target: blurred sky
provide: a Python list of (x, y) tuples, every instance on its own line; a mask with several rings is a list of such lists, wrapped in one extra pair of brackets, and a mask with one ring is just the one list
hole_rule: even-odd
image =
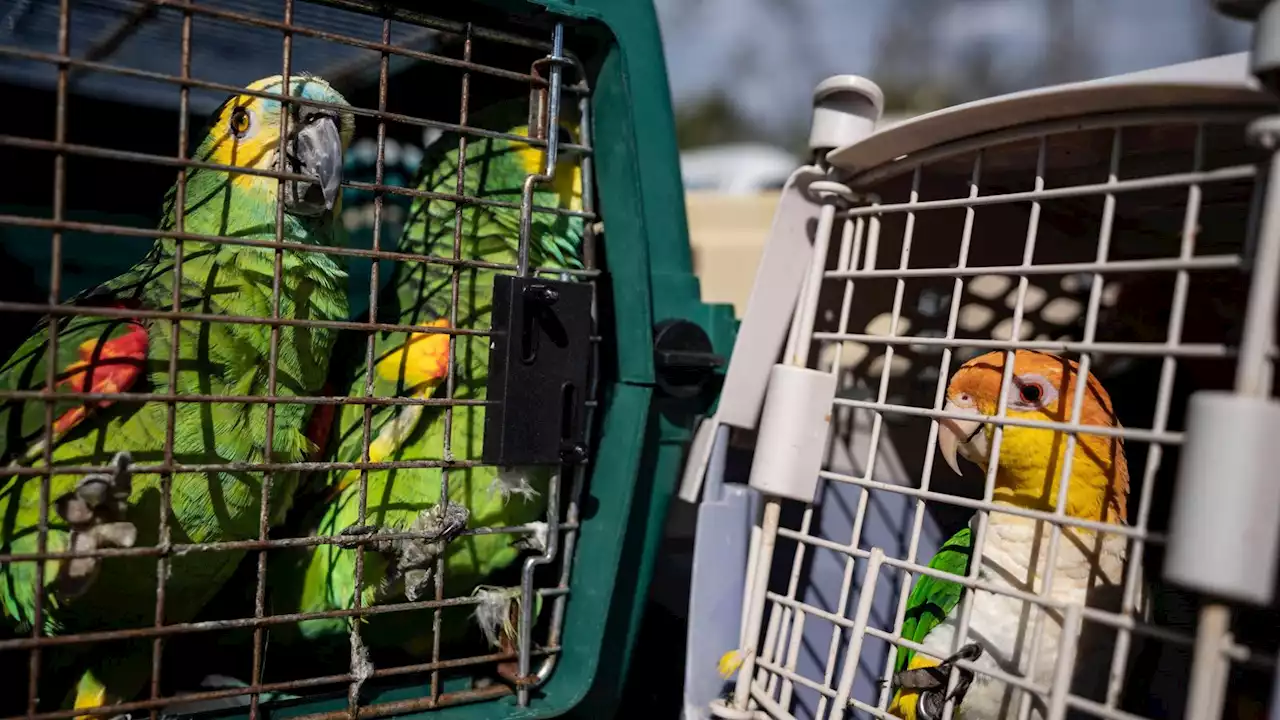
[[(838, 73), (864, 74), (876, 80), (876, 62), (896, 22), (905, 15), (913, 19), (915, 43), (928, 48), (906, 48), (906, 65), (919, 61), (918, 76), (943, 81), (960, 56), (980, 45), (991, 58), (993, 73), (1003, 74), (1008, 91), (1044, 83), (1025, 68), (1044, 64), (1045, 49), (1050, 39), (1049, 5), (1066, 2), (1077, 26), (1076, 42), (1086, 56), (1085, 66), (1066, 79), (1086, 79), (1206, 57), (1208, 46), (1231, 52), (1247, 49), (1250, 26), (1215, 15), (1211, 0), (814, 0), (654, 0), (660, 19), (673, 96), (677, 104), (690, 102), (717, 90), (723, 91), (746, 117), (771, 134), (807, 121), (811, 89), (821, 78)], [(1206, 39), (1205, 27), (1216, 27), (1216, 45)]]

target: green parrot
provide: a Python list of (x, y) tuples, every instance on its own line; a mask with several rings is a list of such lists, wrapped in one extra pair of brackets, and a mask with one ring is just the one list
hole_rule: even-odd
[[(187, 239), (180, 246), (164, 237), (129, 271), (68, 301), (68, 306), (113, 308), (114, 316), (61, 316), (43, 321), (0, 370), (0, 389), (45, 391), (51, 328), (56, 325), (55, 392), (267, 395), (271, 329), (269, 325), (189, 320), (180, 323), (175, 338), (170, 321), (128, 314), (172, 309), (175, 293), (184, 313), (271, 318), (275, 249)], [(0, 480), (0, 554), (37, 553), (40, 515), (48, 516), (45, 546), (50, 553), (161, 545), (161, 515), (167, 514), (168, 542), (180, 544), (257, 539), (264, 473), (223, 469), (173, 474), (168, 509), (163, 509), (161, 475), (133, 473), (132, 463), (164, 464), (168, 410), (167, 403), (69, 399), (53, 403), (52, 436), (46, 434), (45, 403), (21, 398), (0, 404), (0, 456), (11, 472), (46, 466), (108, 466), (100, 474), (53, 474), (44, 505), (39, 475), (13, 474)], [(38, 622), (46, 636), (153, 626), (157, 619), (157, 559), (147, 556), (47, 560), (39, 588), (35, 561), (0, 563), (0, 604), (7, 634), (29, 633)], [(314, 454), (324, 439), (307, 437), (312, 405), (276, 404), (272, 447), (267, 448), (267, 403), (178, 402), (172, 432), (173, 462), (187, 465), (301, 461)], [(284, 241), (329, 246), (341, 242), (341, 226), (333, 220), (342, 177), (342, 158), (354, 128), (350, 111), (290, 104), (286, 149), (288, 170), (314, 179), (284, 182)], [(132, 699), (149, 678), (151, 641), (52, 647), (43, 652), (41, 698), (83, 710)], [(275, 242), (280, 180), (258, 175), (195, 167), (187, 171), (183, 231), (197, 234)], [(200, 162), (276, 171), (284, 113), (280, 100), (240, 93), (219, 107), (193, 157)], [(288, 251), (283, 254), (278, 295), (281, 319), (347, 320), (346, 272), (333, 255)], [(245, 552), (220, 550), (169, 555), (162, 620), (167, 624), (189, 622), (235, 569)], [(324, 384), (337, 333), (331, 329), (282, 325), (278, 330), (275, 394), (286, 397), (318, 393)], [(301, 74), (289, 77), (292, 96), (346, 107), (346, 100), (321, 78)], [(282, 520), (299, 479), (296, 472), (275, 472), (268, 499), (271, 522)], [(160, 231), (176, 228), (177, 186), (167, 193)], [(249, 84), (249, 91), (282, 93), (280, 76)], [(177, 372), (169, 376), (170, 352), (176, 340)]]
[[(444, 551), (446, 595), (452, 597), (479, 595), (481, 606), (449, 609), (443, 640), (458, 637), (471, 611), (493, 645), (512, 644), (510, 616), (519, 607), (509, 590), (479, 586), (492, 573), (510, 565), (524, 547), (541, 547), (550, 468), (468, 467), (448, 471), (448, 501), (442, 504), (440, 468), (368, 470), (366, 516), (360, 518), (360, 471), (338, 471), (328, 476), (326, 495), (304, 523), (308, 534), (330, 537), (370, 531), (427, 531), (445, 539), (380, 541), (366, 548), (361, 598), (363, 604), (433, 598), (435, 559)], [(453, 309), (459, 329), (488, 329), (491, 325), (493, 269), (463, 268), (458, 273), (457, 306), (452, 307), (451, 266), (433, 263), (398, 262), (378, 304), (380, 322), (446, 329)], [(449, 334), (381, 332), (375, 337), (373, 396), (427, 398), (442, 390), (449, 370)], [(352, 608), (355, 592), (355, 552), (351, 545), (327, 544), (309, 549), (272, 579), (277, 600), (306, 613)], [(419, 405), (384, 405), (371, 407), (369, 462), (437, 460), (446, 457), (444, 407)], [(467, 137), (465, 195), (519, 205), (524, 178), (544, 171), (544, 149), (513, 140)], [(512, 265), (517, 262), (520, 219), (519, 209), (468, 204), (462, 209), (461, 258)], [(534, 212), (531, 230), (530, 267), (584, 268), (581, 249), (585, 225), (581, 216)], [(398, 251), (452, 258), (457, 207), (453, 201), (415, 198)], [(370, 647), (395, 647), (416, 657), (430, 656), (432, 637), (430, 615), (395, 613), (367, 617), (361, 624), (363, 641)], [(490, 338), (463, 334), (454, 341), (455, 399), (483, 400), (486, 396)], [(428, 147), (418, 189), (451, 195), (457, 192), (459, 137), (450, 132)], [(453, 407), (450, 453), (455, 461), (479, 460), (483, 442), (484, 406), (477, 404)], [(534, 206), (581, 210), (581, 170), (563, 153), (553, 180), (534, 189)], [(362, 462), (364, 405), (350, 405), (339, 408), (328, 456), (340, 462)], [(514, 102), (495, 105), (472, 117), (473, 127), (509, 127), (508, 134), (528, 137), (527, 104)], [(309, 640), (348, 638), (347, 618), (304, 620), (297, 628)], [(469, 523), (474, 527), (528, 526), (535, 534), (522, 543), (505, 534), (471, 534), (444, 543)], [(346, 393), (363, 398), (368, 380), (363, 356)], [(561, 142), (573, 141), (573, 128), (561, 126)]]

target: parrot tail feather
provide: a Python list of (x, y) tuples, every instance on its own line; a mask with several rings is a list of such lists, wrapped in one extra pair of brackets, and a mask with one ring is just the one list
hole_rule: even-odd
[[(73, 709), (78, 710), (90, 710), (108, 705), (108, 690), (91, 672), (86, 671), (81, 677), (75, 689)], [(75, 717), (75, 720), (97, 720), (94, 715), (80, 715)]]
[[(131, 456), (128, 451), (120, 451), (113, 458), (108, 472), (89, 475), (80, 480), (73, 491), (65, 494), (55, 500), (56, 513), (71, 527), (69, 546), (72, 551), (91, 552), (100, 548), (131, 548), (137, 540), (137, 528), (125, 518), (132, 489)], [(80, 596), (88, 589), (100, 572), (102, 559), (97, 557), (76, 557), (60, 564), (55, 586), (60, 600), (69, 600)]]

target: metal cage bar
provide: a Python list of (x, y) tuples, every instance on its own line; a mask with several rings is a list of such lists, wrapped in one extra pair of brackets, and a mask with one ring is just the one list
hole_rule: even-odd
[[(936, 445), (939, 425), (937, 418), (931, 418), (920, 488), (924, 492), (928, 492), (932, 478), (932, 468)], [(933, 409), (940, 411), (943, 407), (951, 363), (951, 347), (944, 347), (939, 362), (939, 373), (934, 396)], [(958, 269), (966, 268), (969, 258), (969, 250), (972, 242), (975, 211), (973, 207), (968, 207), (965, 212), (957, 264)], [(925, 504), (924, 498), (918, 498), (913, 510), (912, 530), (906, 561), (914, 564), (924, 518)], [(964, 287), (963, 279), (956, 277), (953, 284), (945, 338), (954, 338), (956, 333), (961, 299)], [(893, 629), (895, 635), (901, 634), (907, 606), (907, 600), (913, 576), (909, 571), (902, 574)], [(980, 191), (983, 153), (979, 151), (975, 154), (969, 182), (969, 197), (977, 197)], [(898, 645), (891, 645), (883, 675), (889, 676), (896, 663), (898, 652)], [(891, 699), (887, 684), (880, 694), (877, 705), (880, 710), (886, 709)]]
[[(838, 267), (847, 269), (858, 263), (862, 257), (863, 241), (867, 223), (864, 219), (847, 220), (843, 224)], [(823, 685), (830, 685), (834, 677), (840, 634), (839, 626), (834, 625), (828, 649), (823, 678)], [(844, 609), (847, 605), (852, 587), (854, 563), (852, 556), (845, 561), (836, 607)], [(844, 283), (840, 313), (839, 326), (842, 332), (847, 329), (853, 297), (854, 282), (849, 280)], [(838, 344), (833, 354), (830, 372), (840, 375), (844, 347)], [(829, 696), (825, 693), (818, 699), (817, 714), (823, 716)], [(850, 546), (856, 546), (862, 527), (856, 526), (851, 529)], [(869, 494), (865, 491), (859, 494), (858, 513), (865, 513), (865, 504)], [(795, 671), (795, 664), (793, 660), (788, 666), (789, 671)]]
[[(268, 552), (335, 544), (363, 547), (367, 541), (330, 537), (272, 538), (268, 499), (274, 476), (282, 472), (359, 471), (359, 520), (366, 520), (369, 470), (440, 469), (442, 502), (448, 499), (449, 474), (484, 464), (454, 457), (452, 438), (453, 407), (485, 406), (489, 401), (455, 399), (456, 367), (450, 362), (443, 398), (380, 398), (373, 396), (374, 331), (446, 334), (452, 358), (458, 336), (491, 336), (489, 328), (458, 327), (459, 274), (465, 270), (529, 274), (592, 281), (601, 275), (594, 246), (597, 224), (591, 175), (590, 88), (585, 70), (567, 46), (562, 23), (540, 38), (359, 2), (328, 3), (345, 11), (378, 15), (381, 35), (376, 41), (295, 22), (295, 0), (284, 0), (282, 21), (190, 2), (164, 3), (158, 11), (180, 17), (179, 73), (167, 74), (112, 63), (109, 49), (72, 57), (72, 6), (61, 0), (56, 53), (0, 44), (0, 59), (56, 67), (56, 122), (51, 140), (0, 133), (0, 147), (52, 155), (55, 170), (51, 218), (0, 213), (0, 226), (48, 231), (51, 236), (50, 289), (46, 303), (0, 301), (0, 312), (151, 320), (168, 329), (171, 345), (166, 369), (173, 385), (178, 373), (178, 340), (181, 327), (213, 322), (267, 327), (270, 339), (267, 391), (261, 395), (108, 392), (2, 391), (0, 400), (42, 403), (46, 435), (53, 431), (55, 401), (164, 403), (166, 420), (162, 462), (133, 465), (133, 472), (161, 476), (160, 542), (154, 547), (100, 548), (88, 552), (52, 551), (47, 544), (52, 474), (100, 471), (98, 466), (54, 465), (52, 447), (45, 446), (42, 467), (14, 468), (13, 476), (39, 478), (41, 508), (36, 552), (0, 552), (0, 563), (33, 563), (37, 589), (44, 586), (45, 561), (75, 558), (155, 558), (157, 594), (150, 626), (50, 636), (37, 621), (27, 636), (0, 640), (0, 652), (29, 654), (25, 717), (47, 719), (141, 711), (155, 718), (176, 698), (167, 694), (168, 643), (178, 636), (240, 629), (252, 631), (252, 667), (245, 687), (181, 695), (183, 703), (247, 696), (250, 717), (260, 716), (261, 694), (347, 686), (347, 707), (337, 717), (361, 717), (371, 709), (358, 695), (364, 681), (427, 673), (431, 688), (421, 699), (377, 706), (378, 713), (407, 711), (514, 694), (522, 706), (555, 667), (563, 625), (586, 470), (551, 479), (547, 501), (547, 545), (522, 571), (520, 641), (516, 651), (446, 659), (440, 640), (443, 609), (476, 605), (475, 597), (449, 597), (443, 555), (437, 558), (433, 599), (368, 605), (356, 591), (351, 609), (316, 613), (271, 614), (266, 606)], [(285, 239), (283, 193), (278, 192), (275, 239), (231, 238), (188, 231), (184, 213), (188, 173), (202, 170), (271, 178), (281, 190), (287, 182), (308, 179), (281, 166), (266, 171), (189, 159), (191, 91), (212, 91), (275, 100), (294, 113), (301, 106), (329, 106), (288, 94), (289, 78), (297, 77), (292, 46), (296, 37), (332, 43), (377, 54), (377, 108), (343, 108), (377, 128), (374, 182), (347, 181), (342, 186), (373, 196), (372, 248), (310, 246)], [(363, 409), (361, 462), (191, 463), (174, 454), (174, 430), (179, 402), (266, 405), (267, 447), (273, 447), (276, 407), (282, 403), (315, 407), (355, 405)], [(400, 612), (430, 612), (434, 636), (429, 658), (409, 665), (373, 668), (354, 661), (344, 673), (279, 682), (263, 677), (269, 628), (311, 619), (364, 617)], [(177, 275), (170, 308), (141, 311), (62, 305), (63, 235), (73, 231), (175, 242)], [(179, 137), (175, 156), (100, 147), (69, 141), (66, 117), (73, 93), (68, 79), (84, 72), (172, 85), (178, 95)], [(170, 167), (177, 177), (174, 228), (157, 230), (68, 219), (66, 189), (68, 157)], [(124, 640), (148, 642), (151, 649), (148, 685), (138, 699), (105, 707), (49, 712), (40, 710), (41, 662), (47, 649)], [(516, 140), (546, 152), (548, 173), (554, 171), (560, 149), (581, 153), (582, 210), (535, 205), (528, 191), (522, 204), (468, 195), (465, 188), (467, 143), (479, 139)], [(220, 315), (189, 311), (180, 303), (179, 285), (186, 241), (267, 249), (275, 256), (268, 317)], [(222, 542), (175, 542), (170, 527), (171, 484), (175, 472), (258, 472), (263, 479), (256, 538)], [(277, 394), (276, 368), (282, 327), (366, 331), (364, 397), (324, 396), (291, 397)], [(237, 550), (255, 557), (253, 615), (218, 621), (170, 622), (165, 613), (168, 564), (177, 555)], [(283, 258), (301, 252), (371, 260), (368, 320), (330, 321), (280, 317)], [(253, 90), (197, 78), (192, 70), (193, 26), (208, 20), (280, 34), (282, 91)], [(378, 322), (379, 261), (436, 265), (449, 269), (452, 305), (447, 329)], [(449, 131), (459, 134), (456, 192), (445, 193), (387, 184), (386, 133), (393, 124)], [(370, 456), (372, 411), (381, 406), (443, 407), (446, 428), (442, 458), (372, 462)], [(461, 73), (461, 97), (457, 124), (388, 111), (390, 64), (393, 57), (452, 68)], [(542, 88), (551, 97), (550, 133), (525, 136), (470, 125), (472, 75), (508, 82), (514, 91)], [(384, 199), (394, 197), (453, 203), (454, 233), (451, 251), (436, 257), (386, 249)], [(462, 230), (464, 209), (475, 205), (522, 211), (520, 263), (494, 263), (467, 257)], [(534, 213), (583, 219), (585, 269), (528, 265), (529, 219)], [(462, 691), (445, 688), (444, 672), (517, 662), (522, 681), (514, 690), (502, 686)], [(473, 59), (472, 42), (492, 43), (548, 54), (550, 78)], [(461, 39), (461, 57), (409, 49), (405, 38), (393, 38), (393, 21), (427, 28)], [(584, 128), (577, 142), (562, 143), (554, 130), (562, 92), (574, 99)], [(594, 329), (586, 425), (590, 435), (599, 382), (597, 333)], [(536, 531), (520, 526), (466, 528), (457, 537), (497, 534), (524, 537)], [(531, 613), (535, 597), (551, 601), (549, 627), (535, 636)], [(149, 19), (141, 16), (118, 29), (116, 45)], [(49, 328), (49, 358), (57, 358), (57, 322)], [(364, 556), (356, 551), (356, 588), (364, 584)], [(51, 389), (58, 381), (56, 362), (49, 362), (46, 384)], [(292, 112), (283, 112), (280, 161)], [(354, 652), (363, 645), (357, 622), (349, 638)], [(424, 537), (408, 531), (384, 534), (387, 539)], [(557, 563), (544, 581), (534, 567)], [(43, 617), (42, 592), (36, 591), (36, 616)]]
[[(1126, 572), (1122, 613), (1125, 618), (1132, 619), (1139, 590), (1142, 560), (1147, 544), (1144, 538), (1140, 535), (1133, 538)], [(1143, 488), (1140, 496), (1136, 527), (1141, 531), (1145, 531), (1149, 522), (1156, 474), (1161, 462), (1163, 448), (1162, 444), (1151, 444), (1143, 472)], [(1195, 253), (1195, 243), (1203, 192), (1197, 184), (1188, 187), (1179, 256), (1189, 258)], [(1112, 661), (1111, 682), (1107, 690), (1106, 707), (1114, 709), (1119, 700), (1123, 679), (1126, 673), (1131, 635), (1127, 629), (1121, 628), (1118, 632), (1117, 642)], [(1162, 361), (1153, 426), (1153, 430), (1163, 430), (1168, 421), (1176, 369), (1176, 360), (1166, 355)], [(1189, 275), (1184, 269), (1176, 273), (1175, 286), (1167, 332), (1167, 339), (1172, 345), (1180, 342), (1187, 303)], [(1205, 152), (1205, 128), (1203, 124), (1197, 127), (1192, 170), (1199, 171), (1203, 165)]]
[[(68, 93), (68, 68), (58, 67), (54, 142), (65, 142), (67, 129), (66, 109)], [(40, 480), (39, 511), (37, 535), (37, 553), (47, 551), (47, 542), (52, 476), (46, 473)], [(66, 177), (66, 156), (59, 152), (54, 159), (53, 220), (61, 220), (65, 211)], [(62, 233), (56, 232), (51, 235), (51, 251), (49, 305), (55, 304), (59, 299), (62, 267)], [(28, 715), (36, 711), (39, 695), (38, 683), (41, 655), (38, 648), (33, 648), (29, 661)], [(58, 46), (61, 54), (69, 53), (70, 33), (70, 0), (61, 0), (59, 8)], [(50, 323), (46, 383), (46, 387), (54, 387), (56, 379), (56, 363), (58, 338), (57, 323)], [(43, 617), (43, 586), (45, 582), (44, 563), (37, 563), (33, 584), (36, 588), (33, 613), (34, 617)], [(46, 438), (52, 436), (54, 424), (54, 401), (48, 398), (44, 404), (44, 430)], [(52, 465), (52, 445), (46, 442), (42, 453), (45, 466)], [(38, 641), (42, 635), (43, 623), (32, 623), (31, 635), (32, 641)]]

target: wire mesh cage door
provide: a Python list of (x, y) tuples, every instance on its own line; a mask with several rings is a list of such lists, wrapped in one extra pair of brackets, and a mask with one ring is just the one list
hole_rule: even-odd
[[(834, 207), (814, 239), (822, 273), (803, 289), (786, 354), (839, 379), (831, 414), (833, 448), (853, 444), (868, 463), (856, 474), (832, 468), (829, 450), (819, 475), (826, 488), (853, 486), (859, 498), (851, 531), (835, 537), (813, 521), (820, 506), (766, 496), (758, 564), (744, 600), (747, 624), (736, 685), (710, 711), (717, 717), (941, 717), (958, 710), (968, 717), (1186, 717), (1196, 702), (1226, 717), (1261, 716), (1270, 699), (1276, 641), (1274, 607), (1242, 607), (1208, 652), (1215, 664), (1201, 691), (1195, 668), (1198, 597), (1163, 576), (1178, 459), (1188, 457), (1191, 394), (1237, 388), (1253, 259), (1261, 256), (1255, 233), (1266, 153), (1247, 141), (1247, 126), (1270, 109), (1262, 93), (1242, 107), (1205, 106), (1153, 111), (1108, 107), (1105, 113), (1016, 124), (1018, 106), (1007, 106), (1008, 129), (997, 127), (905, 152), (886, 138), (885, 163), (853, 171), (844, 190), (814, 183), (814, 201)], [(862, 528), (885, 496), (906, 497), (912, 505), (906, 552), (897, 557), (870, 543)], [(876, 462), (901, 462), (920, 483), (906, 487), (875, 478)], [(930, 558), (917, 551), (924, 520), (938, 523), (948, 541)], [(838, 585), (813, 574), (827, 557), (844, 567)], [(965, 107), (946, 120), (965, 127)], [(1268, 336), (1277, 320), (1263, 311)]]
[[(458, 716), (564, 712), (592, 688), (606, 638), (626, 654), (628, 637), (604, 629), (610, 596), (645, 592), (643, 567), (615, 594), (620, 571), (657, 538), (629, 515), (643, 440), (620, 428), (644, 427), (652, 379), (648, 284), (599, 292), (602, 260), (592, 130), (630, 134), (636, 113), (650, 113), (651, 134), (671, 127), (664, 87), (637, 73), (623, 90), (619, 46), (652, 41), (651, 7), (622, 3), (597, 18), (631, 14), (631, 29), (611, 35), (570, 16), (465, 3), (438, 17), (388, 5), (281, 3), (25, 3), (12, 9), (0, 42), (0, 81), (34, 110), (0, 125), (5, 164), (32, 168), (28, 177), (6, 180), (0, 198), (0, 247), (34, 282), (5, 289), (4, 450), (0, 665), (12, 682), (0, 696), (0, 717), (56, 718), (89, 715), (388, 715), (446, 708)], [(674, 168), (672, 145), (641, 159), (630, 144), (614, 143), (603, 195), (630, 220), (608, 252), (618, 263), (647, 270), (648, 232), (684, 241), (642, 206), (645, 196), (667, 192), (663, 176), (639, 182), (637, 173)], [(597, 119), (593, 82), (613, 97)], [(610, 420), (595, 422), (603, 397)]]

